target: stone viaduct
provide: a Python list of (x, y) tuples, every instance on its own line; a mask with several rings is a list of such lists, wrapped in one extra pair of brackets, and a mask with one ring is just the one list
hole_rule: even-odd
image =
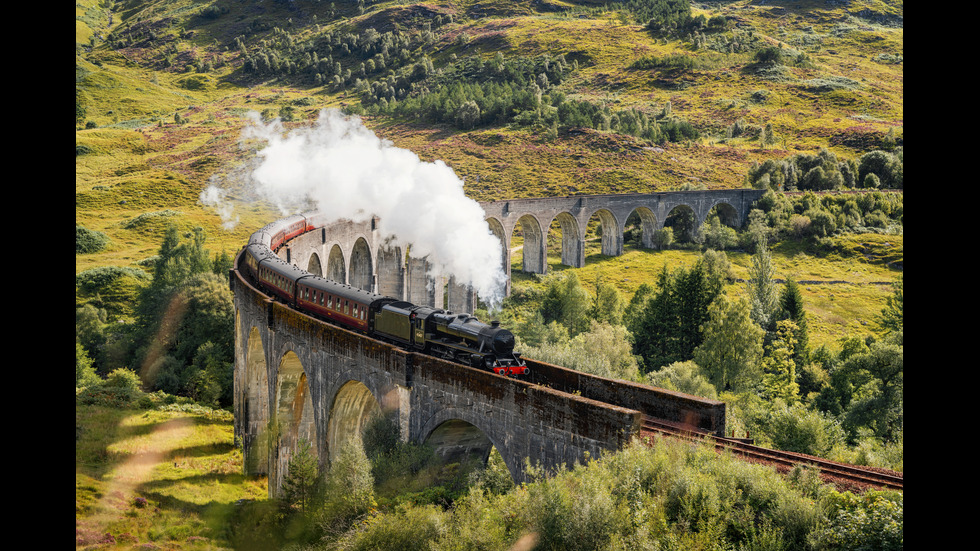
[(509, 277), (511, 266), (510, 257), (511, 243), (515, 230), (519, 228), (523, 238), (522, 270), (526, 272), (544, 274), (547, 270), (547, 235), (554, 225), (561, 229), (561, 263), (573, 267), (585, 266), (585, 235), (589, 223), (595, 219), (599, 224), (601, 237), (601, 251), (604, 256), (619, 256), (623, 253), (624, 231), (632, 215), (641, 228), (641, 246), (654, 249), (653, 238), (655, 231), (664, 228), (669, 218), (675, 216), (682, 220), (687, 230), (693, 233), (705, 222), (713, 210), (723, 223), (732, 227), (739, 227), (745, 222), (753, 204), (764, 194), (764, 190), (737, 189), (735, 190), (668, 192), (648, 194), (577, 196), (507, 200), (481, 203), (491, 230), (504, 243), (504, 256), (502, 262)]
[[(528, 359), (531, 376), (524, 380), (509, 379), (414, 352), (317, 320), (265, 295), (238, 270), (238, 258), (229, 276), (235, 304), (235, 433), (244, 446), (246, 473), (269, 475), (270, 495), (278, 493), (289, 461), (302, 439), (310, 443), (323, 468), (330, 464), (347, 438), (360, 432), (373, 415), (385, 415), (397, 423), (402, 440), (430, 444), (447, 462), (470, 456), (485, 461), (493, 447), (499, 451), (515, 480), (524, 480), (527, 461), (552, 469), (623, 447), (637, 434), (644, 414), (721, 436), (725, 435), (725, 404), (643, 385), (601, 378)], [(690, 209), (698, 226), (715, 206), (728, 224), (744, 221), (756, 191), (739, 190), (720, 192), (686, 192), (628, 196), (598, 196), (518, 200), (483, 203), (489, 225), (509, 249), (512, 234), (520, 222), (525, 248), (541, 252), (524, 257), (525, 270), (543, 273), (546, 229), (556, 220), (563, 228), (563, 264), (583, 266), (584, 227), (595, 214), (602, 224), (603, 254), (622, 254), (622, 232), (629, 214), (636, 212), (643, 224), (643, 244), (677, 207)], [(413, 259), (376, 231), (376, 222), (325, 221), (306, 214), (302, 232), (275, 250), (281, 258), (312, 273), (383, 294), (459, 312), (472, 312), (476, 299), (471, 291), (453, 282), (434, 282), (427, 276), (425, 259)], [(282, 219), (252, 236), (269, 245), (268, 236), (291, 221)], [(509, 253), (501, 260), (509, 266)]]

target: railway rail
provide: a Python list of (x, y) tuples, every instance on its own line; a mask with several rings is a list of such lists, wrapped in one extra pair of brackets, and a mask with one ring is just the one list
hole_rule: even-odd
[(807, 465), (817, 468), (823, 481), (832, 483), (841, 488), (860, 491), (871, 488), (878, 488), (903, 490), (903, 474), (896, 472), (844, 464), (809, 455), (770, 449), (754, 445), (738, 439), (717, 437), (713, 435), (692, 430), (679, 425), (644, 415), (641, 427), (641, 435), (646, 437), (665, 436), (693, 441), (712, 443), (717, 450), (728, 451), (750, 461), (771, 465), (781, 472), (786, 472), (798, 465)]

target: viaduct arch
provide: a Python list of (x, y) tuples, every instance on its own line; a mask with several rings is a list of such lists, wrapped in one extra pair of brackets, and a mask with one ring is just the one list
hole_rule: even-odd
[(481, 202), (490, 230), (504, 244), (502, 264), (509, 277), (511, 269), (510, 254), (514, 234), (519, 228), (523, 237), (523, 249), (522, 271), (541, 274), (547, 273), (547, 235), (554, 222), (558, 224), (562, 233), (561, 263), (573, 267), (583, 267), (585, 263), (585, 233), (590, 221), (597, 218), (601, 228), (601, 250), (603, 255), (618, 256), (623, 253), (623, 235), (631, 215), (638, 217), (641, 233), (641, 246), (652, 249), (654, 231), (664, 228), (672, 214), (688, 211), (692, 218), (690, 230), (698, 231), (713, 209), (724, 224), (737, 228), (746, 221), (753, 204), (764, 195), (765, 190), (738, 189), (734, 190), (665, 192), (650, 194), (577, 196), (549, 198), (536, 198)]
[[(430, 442), (447, 461), (470, 456), (485, 461), (493, 446), (499, 450), (514, 480), (524, 480), (526, 460), (552, 469), (623, 447), (638, 431), (644, 415), (677, 422), (719, 436), (725, 435), (725, 404), (652, 387), (598, 377), (528, 359), (531, 376), (526, 380), (510, 379), (406, 350), (313, 318), (267, 296), (239, 271), (240, 254), (229, 276), (235, 304), (235, 434), (244, 447), (246, 472), (269, 475), (270, 495), (278, 495), (290, 459), (302, 441), (308, 442), (323, 468), (329, 465), (346, 439), (359, 432), (373, 415), (386, 415), (397, 423), (403, 441)], [(472, 292), (452, 281), (435, 284), (427, 279), (425, 259), (414, 259), (376, 231), (376, 220), (325, 222), (313, 213), (272, 223), (251, 237), (277, 251), (278, 256), (313, 273), (414, 302), (471, 313), (475, 298)], [(489, 226), (509, 246), (509, 234), (520, 221), (532, 235), (555, 219), (569, 235), (580, 236), (591, 214), (601, 211), (600, 219), (618, 228), (609, 239), (609, 248), (622, 247), (622, 225), (630, 212), (643, 210), (644, 227), (656, 227), (670, 202), (627, 207), (614, 195), (602, 201), (589, 197), (548, 200), (523, 200), (485, 204)], [(562, 255), (581, 255), (581, 246), (570, 240)], [(693, 211), (703, 218), (711, 207), (702, 207)], [(732, 207), (743, 220), (746, 208)], [(528, 267), (544, 271), (546, 262)], [(502, 261), (510, 258), (505, 246)]]

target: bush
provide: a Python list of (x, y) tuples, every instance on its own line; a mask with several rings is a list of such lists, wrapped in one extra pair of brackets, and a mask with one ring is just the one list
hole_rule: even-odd
[(781, 48), (776, 46), (772, 46), (770, 47), (762, 48), (756, 52), (754, 59), (757, 63), (771, 65), (779, 64), (782, 62), (783, 52)]
[(825, 456), (831, 449), (845, 441), (845, 432), (838, 422), (825, 416), (819, 412), (810, 410), (800, 404), (791, 406), (781, 403), (777, 403), (772, 413), (768, 431), (774, 444), (778, 449), (819, 456)]
[(76, 395), (77, 402), (86, 405), (97, 405), (116, 408), (148, 408), (152, 406), (153, 398), (142, 391), (142, 383), (138, 375), (132, 370), (125, 368), (119, 368), (109, 373), (105, 380), (99, 383), (90, 385), (80, 390)]
[(178, 85), (184, 89), (196, 91), (205, 91), (213, 87), (213, 84), (211, 78), (202, 74), (195, 74), (182, 79), (177, 82)]
[(444, 515), (440, 509), (432, 505), (419, 507), (415, 506), (405, 506), (392, 513), (372, 517), (365, 522), (362, 529), (354, 533), (349, 544), (341, 546), (351, 551), (363, 550), (368, 551), (409, 551), (430, 549), (430, 543), (438, 538), (443, 529)]
[(829, 524), (811, 535), (812, 548), (819, 550), (900, 550), (904, 548), (903, 525), (904, 510), (903, 497), (900, 493), (870, 491), (861, 496), (856, 496), (848, 492), (842, 494), (834, 492), (825, 500), (827, 509), (831, 511)]
[(90, 254), (104, 250), (109, 243), (109, 238), (102, 232), (92, 230), (76, 225), (76, 254)]

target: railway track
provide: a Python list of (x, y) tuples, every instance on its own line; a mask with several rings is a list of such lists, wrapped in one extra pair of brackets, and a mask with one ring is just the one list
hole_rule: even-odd
[(903, 474), (895, 472), (843, 464), (808, 455), (769, 449), (744, 442), (738, 439), (722, 438), (709, 434), (691, 430), (682, 426), (644, 415), (641, 427), (641, 436), (653, 437), (664, 436), (702, 442), (713, 442), (715, 449), (728, 451), (750, 461), (771, 465), (781, 472), (786, 472), (798, 465), (809, 465), (818, 469), (822, 479), (844, 489), (862, 490), (872, 488), (903, 489)]

